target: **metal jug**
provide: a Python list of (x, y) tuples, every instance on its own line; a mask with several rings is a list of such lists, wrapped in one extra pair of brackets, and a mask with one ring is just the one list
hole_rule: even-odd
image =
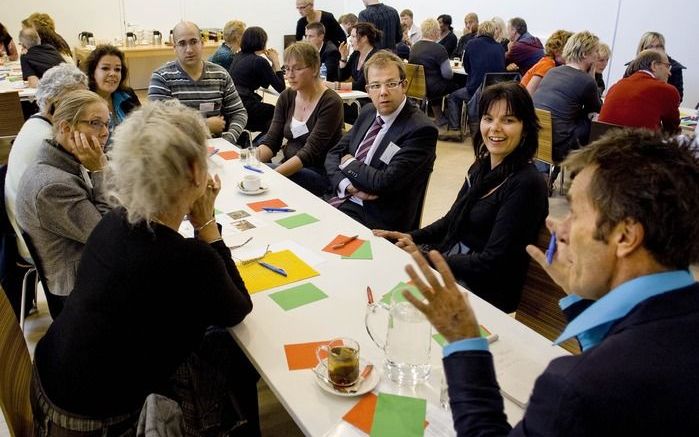
[[(401, 385), (414, 385), (425, 381), (429, 376), (431, 368), (430, 360), (432, 327), (424, 315), (405, 299), (402, 294), (404, 288), (399, 288), (379, 302), (369, 304), (366, 311), (365, 323), (368, 334), (377, 346), (385, 352), (384, 369), (389, 379)], [(375, 315), (385, 309), (388, 313), (387, 327), (385, 333), (377, 334), (372, 325)]]
[(155, 45), (161, 45), (162, 43), (162, 35), (159, 31), (155, 30), (153, 31), (152, 40), (152, 44)]
[(94, 36), (91, 32), (83, 31), (84, 32), (80, 32), (78, 38), (82, 47), (84, 47), (89, 44), (89, 38)]
[(126, 35), (126, 47), (134, 47), (137, 43), (137, 38), (135, 33), (133, 32), (127, 32)]

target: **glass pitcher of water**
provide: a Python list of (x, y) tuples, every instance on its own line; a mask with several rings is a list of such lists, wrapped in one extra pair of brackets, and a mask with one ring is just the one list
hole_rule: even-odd
[[(402, 294), (403, 289), (396, 289), (389, 297), (368, 305), (365, 321), (366, 328), (371, 338), (385, 354), (384, 364), (385, 372), (390, 380), (402, 385), (413, 385), (424, 382), (429, 376), (431, 367), (430, 360), (432, 327), (424, 315), (405, 299)], [(383, 313), (384, 309), (389, 313), (385, 333), (374, 330), (374, 325), (378, 325), (376, 314)]]

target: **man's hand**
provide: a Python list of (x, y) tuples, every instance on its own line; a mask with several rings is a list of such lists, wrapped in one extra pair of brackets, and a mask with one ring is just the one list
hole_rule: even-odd
[(346, 60), (348, 59), (349, 51), (349, 47), (347, 43), (348, 42), (343, 41), (338, 48), (338, 52), (339, 51), (341, 55), (341, 59), (345, 59)]
[(345, 191), (349, 194), (358, 198), (364, 201), (369, 201), (378, 199), (378, 195), (367, 193), (356, 188), (351, 184), (346, 187)]
[(477, 320), (468, 300), (468, 296), (460, 292), (454, 278), (444, 258), (436, 251), (430, 251), (429, 255), (430, 259), (444, 281), (444, 285), (442, 285), (421, 253), (417, 251), (411, 254), (429, 285), (425, 283), (411, 265), (406, 266), (406, 271), (414, 284), (426, 298), (427, 302), (421, 302), (408, 291), (403, 291), (403, 296), (425, 315), (435, 328), (449, 343), (464, 339), (480, 337), (480, 330)]
[(402, 233), (397, 231), (390, 231), (378, 229), (375, 229), (372, 231), (375, 236), (395, 241), (395, 245), (409, 253), (411, 253), (418, 250), (418, 249), (413, 240), (411, 235), (406, 233)]
[(518, 71), (519, 69), (519, 68), (516, 63), (512, 63), (508, 65), (507, 64), (506, 70), (511, 72), (514, 71)]
[(73, 138), (67, 137), (73, 154), (86, 169), (92, 172), (101, 170), (106, 166), (107, 162), (102, 146), (97, 138), (92, 135), (89, 141), (85, 134), (74, 130)]
[(223, 116), (214, 116), (206, 118), (206, 122), (207, 126), (213, 135), (220, 135), (225, 127), (225, 120)]
[(538, 263), (551, 278), (558, 285), (568, 294), (570, 294), (571, 264), (568, 255), (567, 235), (563, 233), (562, 228), (559, 221), (549, 217), (546, 221), (547, 228), (552, 232), (556, 232), (557, 240), (557, 248), (551, 264), (548, 263), (545, 253), (537, 247), (529, 244), (526, 248), (527, 253)]

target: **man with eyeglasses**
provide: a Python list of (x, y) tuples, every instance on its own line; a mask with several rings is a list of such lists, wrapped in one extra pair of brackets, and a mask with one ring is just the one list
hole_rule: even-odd
[(636, 59), (631, 62), (624, 77), (610, 88), (603, 103), (598, 120), (604, 122), (629, 127), (637, 127), (674, 133), (678, 131), (680, 122), (679, 106), (680, 102), (680, 95), (676, 88), (667, 83), (670, 74), (670, 64), (665, 53), (650, 49), (640, 52)]
[(302, 17), (297, 21), (296, 34), (296, 41), (300, 41), (304, 39), (306, 26), (312, 23), (319, 23), (323, 25), (325, 30), (324, 41), (331, 41), (338, 48), (341, 43), (346, 41), (347, 36), (343, 29), (335, 18), (332, 13), (320, 10), (315, 10), (313, 0), (296, 0), (296, 9)]
[(200, 112), (213, 136), (220, 137), (235, 144), (247, 123), (248, 115), (228, 72), (222, 66), (203, 60), (203, 43), (199, 27), (192, 22), (179, 22), (173, 30), (174, 46), (177, 60), (168, 62), (153, 72), (148, 91), (148, 96), (151, 101), (173, 99), (177, 99), (182, 103)]
[(364, 106), (351, 130), (327, 154), (325, 165), (333, 192), (328, 202), (352, 218), (368, 227), (393, 230), (405, 232), (418, 226), (428, 179), (433, 169), (438, 129), (427, 116), (406, 99), (407, 83), (404, 62), (395, 55), (386, 51), (379, 51), (366, 61), (363, 68), (367, 83), (366, 88), (372, 103)]

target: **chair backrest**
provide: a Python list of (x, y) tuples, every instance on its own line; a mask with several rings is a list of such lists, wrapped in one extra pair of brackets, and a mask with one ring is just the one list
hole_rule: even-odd
[(538, 147), (535, 159), (549, 164), (553, 164), (553, 158), (552, 153), (553, 149), (552, 126), (552, 122), (551, 113), (546, 110), (536, 108), (535, 109), (541, 128), (538, 134)]
[(481, 86), (481, 90), (483, 90), (487, 87), (494, 84), (513, 81), (518, 82), (521, 80), (521, 76), (519, 72), (489, 72), (485, 74)]
[(426, 98), (426, 81), (424, 68), (421, 64), (405, 64), (406, 69), (407, 89), (406, 93), (407, 97), (423, 100)]
[(0, 118), (0, 138), (12, 138), (16, 136), (20, 130), (24, 122), (24, 117), (18, 92), (0, 92), (0, 114), (3, 114)]
[(589, 140), (590, 143), (597, 140), (609, 131), (616, 129), (623, 129), (624, 126), (593, 120), (591, 123), (591, 127), (590, 131)]
[(12, 308), (5, 294), (4, 290), (0, 289), (0, 405), (11, 436), (31, 436), (33, 432), (33, 419), (30, 401), (30, 388), (32, 372), (32, 365), (27, 345)]
[[(558, 303), (566, 294), (547, 274), (537, 262), (531, 260), (528, 267), (523, 288), (521, 299), (514, 318), (550, 340), (557, 338), (566, 326), (567, 321)], [(536, 246), (542, 250), (546, 250), (550, 237), (550, 233), (546, 227), (542, 226), (537, 239)], [(574, 353), (581, 352), (576, 340), (572, 339), (561, 344), (564, 348)]]
[(45, 273), (41, 259), (37, 252), (32, 240), (28, 233), (22, 231), (22, 237), (26, 245), (32, 259), (43, 288), (45, 294), (50, 293), (46, 278)]

